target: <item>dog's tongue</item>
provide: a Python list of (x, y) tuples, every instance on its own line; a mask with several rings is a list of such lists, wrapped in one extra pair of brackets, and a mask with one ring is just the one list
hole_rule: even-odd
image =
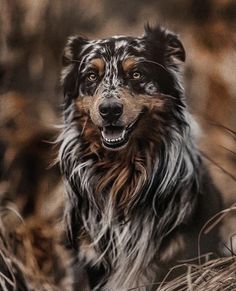
[(102, 134), (104, 138), (112, 140), (113, 139), (117, 139), (122, 138), (125, 132), (125, 131), (123, 127), (114, 126), (110, 126), (108, 127), (104, 127), (102, 131)]

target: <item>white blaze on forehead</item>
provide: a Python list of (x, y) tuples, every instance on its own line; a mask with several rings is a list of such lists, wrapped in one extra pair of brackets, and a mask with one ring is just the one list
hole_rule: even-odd
[(106, 61), (105, 66), (105, 73), (103, 83), (104, 86), (108, 87), (113, 86), (117, 87), (119, 85), (120, 81), (118, 77), (118, 60), (115, 56)]
[(118, 78), (118, 59), (114, 57), (112, 63), (112, 70), (113, 68), (112, 73), (113, 73), (112, 76), (112, 85), (116, 87), (118, 86), (120, 82)]

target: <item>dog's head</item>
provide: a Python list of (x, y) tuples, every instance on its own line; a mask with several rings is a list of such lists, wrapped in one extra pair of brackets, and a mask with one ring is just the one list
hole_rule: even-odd
[(63, 59), (65, 67), (62, 74), (62, 80), (67, 107), (73, 102), (76, 109), (82, 117), (83, 124), (77, 124), (86, 131), (93, 132), (93, 140), (109, 150), (118, 150), (138, 139), (143, 139), (143, 135), (152, 137), (152, 127), (158, 118), (161, 123), (163, 112), (168, 112), (169, 120), (174, 105), (177, 109), (182, 103), (181, 98), (182, 93), (177, 74), (179, 64), (185, 60), (185, 51), (177, 36), (160, 27), (153, 28), (147, 27), (142, 37), (130, 37), (118, 36), (100, 40), (90, 40), (76, 36), (70, 38), (65, 48)]

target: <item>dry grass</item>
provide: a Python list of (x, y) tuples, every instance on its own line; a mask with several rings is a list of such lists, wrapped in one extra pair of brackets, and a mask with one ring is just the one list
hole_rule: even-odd
[[(151, 284), (157, 287), (156, 291), (232, 291), (236, 290), (236, 256), (234, 248), (233, 240), (236, 234), (232, 235), (230, 242), (230, 247), (225, 246), (231, 256), (212, 259), (213, 254), (209, 253), (210, 254), (201, 255), (201, 238), (202, 234), (207, 234), (229, 214), (232, 214), (236, 209), (236, 204), (233, 204), (232, 206), (223, 210), (210, 219), (203, 227), (198, 238), (198, 257), (191, 260), (185, 261), (171, 268), (162, 281)], [(137, 288), (128, 289), (128, 291), (136, 291), (149, 286), (140, 286)], [(182, 274), (175, 278), (171, 279), (177, 275), (174, 274)]]
[[(61, 256), (62, 250), (61, 246), (54, 239), (56, 232), (52, 232), (51, 226), (44, 222), (33, 219), (23, 221), (18, 213), (12, 207), (6, 211), (11, 214), (6, 223), (6, 219), (0, 220), (0, 290), (6, 291), (13, 290), (20, 290), (24, 291), (31, 290), (49, 291), (64, 290), (71, 290), (71, 283), (67, 274), (68, 268), (64, 262), (65, 256)], [(172, 268), (161, 282), (152, 285), (157, 287), (156, 291), (231, 291), (236, 290), (236, 256), (233, 249), (232, 243), (229, 249), (231, 256), (222, 258), (210, 259), (211, 254), (203, 255), (195, 259), (183, 262)], [(206, 233), (230, 212), (235, 209), (235, 204), (232, 207), (222, 211), (202, 229), (202, 233)], [(12, 233), (6, 226), (12, 224), (17, 225)], [(175, 272), (183, 274), (174, 279), (170, 279)], [(131, 290), (142, 290), (148, 286), (139, 287)], [(6, 209), (0, 209), (3, 218)], [(51, 270), (57, 268), (56, 273), (51, 273)], [(57, 258), (57, 262), (55, 267), (55, 258)], [(40, 239), (40, 245), (36, 244)], [(52, 258), (49, 254), (53, 254)]]
[[(236, 257), (234, 256), (232, 257), (228, 257), (211, 260), (201, 265), (191, 263), (187, 263), (178, 266), (174, 268), (170, 271), (168, 276), (174, 269), (186, 267), (186, 272), (182, 275), (166, 284), (164, 280), (157, 289), (157, 291), (182, 291), (186, 290), (193, 291), (204, 291), (208, 290), (221, 291), (236, 290)], [(168, 275), (166, 279), (167, 280)]]
[[(225, 209), (210, 219), (204, 226), (201, 231), (199, 235), (198, 244), (198, 251), (199, 257), (195, 259), (176, 266), (171, 269), (157, 289), (157, 291), (204, 291), (208, 290), (217, 291), (231, 291), (236, 290), (236, 256), (234, 252), (233, 241), (233, 236), (230, 241), (231, 241), (230, 248), (226, 247), (231, 254), (231, 257), (226, 257), (214, 259), (209, 260), (209, 254), (201, 256), (201, 235), (209, 232), (229, 214), (236, 210), (236, 204), (234, 204), (229, 208)], [(172, 273), (177, 271), (178, 269), (185, 270), (179, 277), (168, 282), (168, 278)]]
[(13, 208), (2, 208), (0, 210), (1, 217), (0, 222), (0, 290), (7, 291), (26, 291), (30, 290), (47, 291), (58, 291), (63, 290), (67, 291), (71, 290), (71, 281), (69, 264), (68, 262), (69, 256), (66, 251), (60, 243), (60, 236), (59, 231), (50, 221), (37, 217), (31, 217), (23, 220), (18, 212)]
[(15, 290), (21, 286), (22, 290), (30, 290), (28, 284), (26, 283), (26, 279), (22, 269), (21, 268), (21, 264), (14, 255), (11, 249), (9, 242), (8, 242), (6, 233), (5, 229), (1, 223), (0, 225), (0, 289), (4, 291)]

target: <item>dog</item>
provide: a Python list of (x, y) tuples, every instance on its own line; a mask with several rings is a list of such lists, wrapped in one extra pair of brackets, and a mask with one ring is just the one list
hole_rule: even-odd
[[(156, 288), (155, 284), (182, 251), (186, 257), (189, 249), (196, 252), (197, 235), (204, 223), (220, 209), (220, 200), (219, 193), (212, 182), (196, 145), (194, 131), (191, 126), (191, 116), (187, 108), (181, 78), (182, 64), (185, 60), (185, 50), (179, 38), (174, 34), (161, 26), (151, 27), (147, 25), (143, 36), (139, 37), (116, 36), (99, 40), (91, 40), (78, 36), (70, 37), (64, 49), (62, 79), (64, 94), (64, 126), (59, 138), (60, 143), (59, 156), (61, 170), (64, 176), (67, 195), (67, 205), (65, 211), (65, 218), (70, 246), (74, 251), (80, 263), (84, 265), (89, 276), (92, 290), (122, 291), (137, 288), (134, 290), (152, 290)], [(218, 242), (217, 234), (208, 238), (206, 250)]]

